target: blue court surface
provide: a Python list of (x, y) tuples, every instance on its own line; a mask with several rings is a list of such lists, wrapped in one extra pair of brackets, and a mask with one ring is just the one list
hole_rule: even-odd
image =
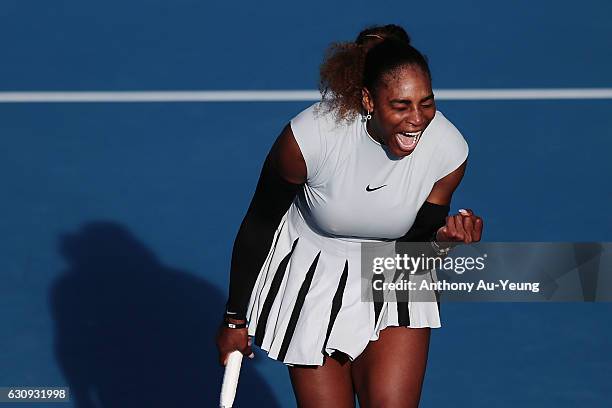
[[(70, 386), (72, 402), (40, 406), (83, 407), (216, 407), (222, 374), (213, 339), (226, 299), (231, 248), (268, 149), (287, 121), (311, 103), (307, 101), (270, 102), (142, 103), (0, 103), (0, 228), (3, 237), (0, 249), (0, 386)], [(570, 1), (356, 2), (205, 2), (192, 0), (107, 2), (9, 0), (2, 3), (0, 91), (315, 90), (323, 51), (333, 41), (350, 40), (366, 25), (396, 23), (408, 29), (416, 46), (429, 57), (436, 89), (610, 88), (612, 81), (612, 2), (601, 0)], [(470, 145), (469, 169), (454, 199), (452, 208), (470, 207), (484, 218), (486, 241), (611, 241), (612, 98), (551, 100), (439, 100), (438, 107), (461, 131)], [(612, 398), (609, 383), (612, 372), (612, 306), (608, 303), (443, 303), (443, 328), (433, 331), (421, 407), (608, 407)], [(286, 367), (256, 349), (256, 359), (244, 362), (236, 407), (295, 407)], [(31, 405), (0, 403), (1, 407)]]

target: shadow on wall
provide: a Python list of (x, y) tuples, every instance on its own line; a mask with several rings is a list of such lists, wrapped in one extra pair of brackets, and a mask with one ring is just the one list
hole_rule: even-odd
[[(92, 222), (82, 227), (77, 233), (60, 237), (59, 248), (69, 267), (54, 284), (51, 294), (51, 305), (55, 323), (55, 352), (71, 391), (71, 400), (79, 407), (217, 407), (223, 370), (219, 363), (214, 339), (224, 306), (224, 299), (220, 291), (205, 281), (188, 273), (160, 264), (155, 255), (122, 226), (111, 222)], [(279, 407), (270, 388), (250, 363), (243, 366), (236, 403), (237, 407), (256, 406)]]

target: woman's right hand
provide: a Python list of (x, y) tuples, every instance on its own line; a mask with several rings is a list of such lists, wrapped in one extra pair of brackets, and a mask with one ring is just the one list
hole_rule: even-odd
[[(251, 358), (255, 358), (251, 348), (251, 340), (248, 335), (248, 328), (229, 328), (221, 325), (217, 334), (216, 343), (219, 354), (219, 361), (220, 365), (225, 366), (226, 364), (228, 355), (233, 351), (238, 350), (245, 356)], [(238, 320), (230, 319), (230, 322), (235, 323), (244, 323), (244, 320)]]

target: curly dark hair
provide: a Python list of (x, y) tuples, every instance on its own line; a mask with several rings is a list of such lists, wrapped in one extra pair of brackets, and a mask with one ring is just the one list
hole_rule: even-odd
[(430, 76), (427, 60), (420, 52), (410, 45), (411, 39), (404, 29), (398, 25), (390, 24), (389, 25), (369, 27), (360, 32), (354, 42), (339, 42), (331, 44), (320, 67), (320, 76), (319, 87), (322, 97), (322, 106), (328, 111), (334, 111), (337, 121), (349, 121), (355, 118), (361, 112), (362, 88), (365, 86), (373, 92), (371, 88), (377, 86), (383, 75), (403, 65), (412, 64), (419, 66)]

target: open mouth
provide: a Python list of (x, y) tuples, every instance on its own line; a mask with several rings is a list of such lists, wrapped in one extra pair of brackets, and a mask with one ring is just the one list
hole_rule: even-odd
[(419, 131), (420, 132), (400, 132), (395, 135), (396, 140), (401, 150), (406, 151), (412, 151), (416, 146), (423, 132)]

